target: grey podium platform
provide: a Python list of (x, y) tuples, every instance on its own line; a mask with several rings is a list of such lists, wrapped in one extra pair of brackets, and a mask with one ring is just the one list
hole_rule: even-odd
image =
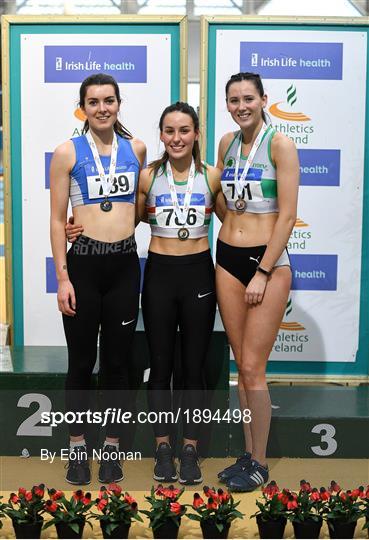
[[(268, 450), (268, 457), (353, 458), (369, 458), (369, 388), (365, 386), (352, 387), (328, 385), (320, 386), (286, 386), (270, 384), (270, 390), (273, 404), (272, 421)], [(65, 347), (21, 347), (0, 350), (0, 431), (3, 435), (0, 439), (0, 455), (20, 455), (25, 448), (31, 455), (36, 455), (43, 446), (53, 450), (66, 446), (67, 434), (66, 426), (48, 429), (40, 423), (41, 410), (63, 410), (64, 400), (64, 386), (67, 364), (67, 352)], [(223, 332), (214, 332), (205, 370), (207, 385), (209, 389), (207, 405), (212, 412), (219, 410), (222, 416), (228, 410), (238, 409), (237, 387), (229, 385), (229, 349)], [(242, 427), (240, 423), (215, 420), (204, 427), (201, 446), (203, 456), (214, 457), (236, 456), (243, 452)], [(136, 410), (147, 410), (146, 387), (148, 360), (147, 345), (142, 333), (138, 332), (135, 342), (132, 363), (132, 385), (136, 390)], [(132, 450), (141, 451), (143, 457), (152, 456), (154, 447), (152, 425), (136, 425), (126, 442)], [(174, 384), (176, 389), (181, 387), (181, 368), (177, 366)], [(97, 427), (91, 435), (95, 441), (99, 436)]]

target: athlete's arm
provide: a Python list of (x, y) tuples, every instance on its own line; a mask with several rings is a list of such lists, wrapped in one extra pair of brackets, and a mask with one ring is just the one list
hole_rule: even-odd
[(261, 267), (267, 270), (271, 270), (281, 255), (288, 242), (296, 220), (299, 179), (299, 162), (296, 148), (294, 142), (282, 134), (278, 133), (273, 137), (271, 148), (272, 158), (276, 165), (279, 213), (274, 227), (273, 232), (264, 255), (260, 263)]
[(207, 165), (207, 174), (209, 185), (214, 197), (214, 209), (218, 219), (223, 222), (224, 217), (226, 212), (226, 207), (223, 195), (221, 188), (221, 169)]
[(131, 141), (132, 149), (140, 165), (140, 169), (144, 168), (146, 164), (146, 145), (140, 140), (136, 138), (132, 138)]
[(51, 242), (58, 285), (58, 290), (57, 297), (59, 310), (66, 315), (72, 316), (75, 315), (76, 303), (74, 289), (69, 279), (66, 260), (66, 243), (65, 226), (69, 196), (70, 179), (69, 174), (75, 160), (75, 153), (73, 144), (70, 140), (56, 148), (53, 155), (50, 166), (50, 187), (51, 207), (50, 230)]
[(147, 222), (146, 201), (148, 192), (151, 184), (152, 176), (152, 170), (148, 168), (144, 168), (140, 173), (137, 193), (136, 204), (136, 225), (141, 221)]
[(224, 167), (224, 158), (228, 148), (234, 136), (234, 132), (230, 132), (228, 133), (227, 133), (221, 138), (218, 149), (218, 157), (216, 167), (222, 171), (223, 171)]
[[(276, 262), (281, 255), (287, 244), (296, 219), (299, 178), (299, 163), (296, 148), (292, 140), (281, 134), (277, 133), (273, 138), (272, 143), (272, 158), (276, 165), (277, 177), (279, 214), (262, 260), (260, 262), (260, 267), (268, 271), (272, 270)], [(255, 304), (261, 302), (264, 294), (268, 276), (257, 271), (245, 290), (245, 301), (249, 304)]]

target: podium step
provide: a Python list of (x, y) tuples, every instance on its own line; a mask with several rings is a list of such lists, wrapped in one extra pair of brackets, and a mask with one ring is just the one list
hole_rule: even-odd
[[(267, 453), (268, 457), (343, 458), (369, 458), (369, 390), (368, 386), (350, 387), (339, 387), (330, 385), (318, 386), (276, 386), (270, 385), (270, 391), (272, 403), (272, 420)], [(230, 455), (240, 455), (244, 450), (241, 426), (233, 423), (231, 431)], [(237, 387), (231, 387), (230, 396), (230, 402), (231, 408), (239, 408)]]

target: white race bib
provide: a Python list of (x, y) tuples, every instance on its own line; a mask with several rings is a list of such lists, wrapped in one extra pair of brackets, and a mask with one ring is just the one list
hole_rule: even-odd
[[(114, 176), (111, 190), (109, 194), (109, 198), (132, 194), (134, 192), (135, 184), (135, 173), (131, 171), (131, 172), (120, 173), (116, 173)], [(93, 175), (94, 176), (87, 176), (87, 180), (89, 199), (103, 198), (104, 197), (102, 181), (101, 183), (101, 177)]]
[[(156, 220), (159, 226), (163, 228), (177, 228), (183, 225), (179, 222), (174, 210), (173, 206), (160, 206), (155, 209)], [(183, 226), (189, 228), (193, 228), (203, 226), (205, 222), (205, 206), (195, 205), (197, 206), (190, 206), (188, 212), (186, 222)]]
[[(240, 198), (247, 201), (260, 202), (264, 200), (262, 191), (261, 182), (257, 181), (251, 181), (246, 183), (242, 190)], [(234, 181), (222, 181), (221, 184), (223, 193), (228, 201), (234, 201), (239, 199)]]

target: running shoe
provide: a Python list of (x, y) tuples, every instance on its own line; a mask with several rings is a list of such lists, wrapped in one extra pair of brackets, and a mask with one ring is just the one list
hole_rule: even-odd
[(245, 469), (234, 476), (227, 482), (227, 486), (231, 491), (244, 492), (251, 492), (267, 483), (269, 476), (269, 472), (268, 468), (260, 465), (260, 463), (253, 459), (248, 469)]
[(162, 482), (173, 482), (177, 481), (178, 477), (177, 471), (175, 466), (173, 454), (172, 449), (169, 444), (165, 442), (161, 442), (158, 447), (155, 454), (155, 463), (153, 479)]
[(91, 476), (88, 458), (87, 457), (87, 449), (85, 445), (76, 446), (70, 450), (69, 461), (67, 465), (66, 481), (71, 484), (76, 485), (85, 485), (89, 484), (91, 480)]
[(223, 470), (217, 475), (220, 482), (225, 483), (230, 480), (234, 476), (235, 476), (240, 472), (245, 469), (247, 470), (251, 463), (251, 455), (249, 452), (245, 452), (244, 454), (237, 458), (235, 463), (227, 467)]
[(198, 457), (196, 449), (193, 445), (188, 444), (183, 447), (180, 458), (180, 462), (179, 483), (186, 485), (192, 485), (201, 483), (203, 479), (202, 478), (201, 471), (199, 465)]
[(102, 451), (98, 476), (98, 481), (102, 483), (111, 483), (118, 482), (123, 480), (124, 476), (121, 464), (119, 458), (118, 459), (119, 450), (116, 446), (107, 444), (105, 444)]

